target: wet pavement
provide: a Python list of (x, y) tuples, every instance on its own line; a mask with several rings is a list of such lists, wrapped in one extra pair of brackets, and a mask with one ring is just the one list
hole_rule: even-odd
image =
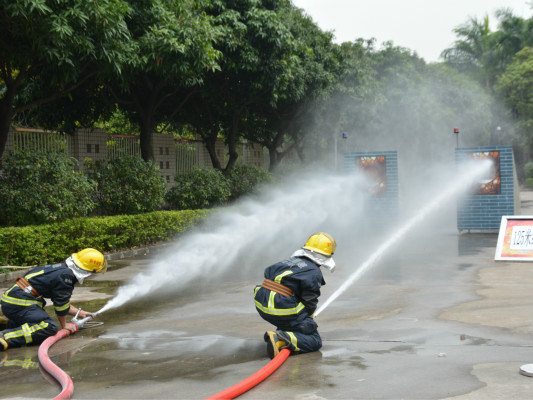
[[(292, 356), (266, 381), (239, 397), (243, 399), (453, 399), (457, 400), (506, 399), (532, 399), (533, 379), (519, 374), (520, 366), (533, 362), (533, 263), (494, 262), (497, 233), (458, 233), (448, 226), (444, 226), (421, 239), (414, 233), (404, 238), (405, 242), (417, 241), (417, 247), (399, 244), (380, 259), (373, 268), (322, 312), (317, 319), (324, 344), (320, 352)], [(185, 289), (161, 291), (102, 314), (97, 318), (103, 325), (85, 329), (57, 343), (50, 350), (51, 359), (70, 375), (74, 383), (74, 399), (203, 399), (221, 391), (253, 374), (269, 362), (262, 333), (271, 327), (259, 318), (253, 306), (252, 289), (260, 280), (265, 265), (257, 265), (255, 274), (240, 275), (237, 270), (206, 283), (192, 282)], [(36, 346), (0, 352), (0, 398), (54, 398), (61, 389), (39, 369)], [(71, 303), (92, 311), (98, 310), (132, 277), (146, 270), (159, 257), (156, 250), (148, 254), (111, 261), (109, 271), (76, 288)], [(321, 300), (328, 298), (361, 262), (354, 264), (343, 258), (339, 247), (337, 262), (340, 266), (334, 274), (324, 273), (327, 285), (323, 287)], [(533, 192), (524, 192), (521, 215), (533, 215)]]

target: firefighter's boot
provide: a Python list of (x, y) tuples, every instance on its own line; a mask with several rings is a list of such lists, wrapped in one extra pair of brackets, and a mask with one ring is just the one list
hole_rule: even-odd
[(281, 349), (286, 347), (287, 343), (282, 340), (278, 337), (277, 333), (273, 331), (267, 331), (264, 335), (264, 339), (267, 344), (267, 352), (270, 358), (272, 359), (278, 355)]
[(3, 334), (1, 332), (0, 334), (0, 351), (6, 351), (8, 347), (8, 344), (4, 338)]
[(285, 347), (289, 349), (293, 352), (297, 351), (295, 346), (292, 342), (291, 338), (287, 332), (281, 330), (277, 330), (276, 332), (278, 339), (286, 343)]
[(0, 331), (1, 331), (7, 328), (8, 320), (6, 316), (0, 315)]

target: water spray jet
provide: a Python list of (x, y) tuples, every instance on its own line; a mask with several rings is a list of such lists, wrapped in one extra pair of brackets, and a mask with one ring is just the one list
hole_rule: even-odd
[[(363, 211), (353, 204), (363, 204), (362, 200), (366, 195), (360, 191), (362, 178), (355, 175), (345, 176), (322, 176), (314, 172), (311, 176), (302, 176), (284, 187), (280, 187), (262, 195), (259, 200), (249, 199), (225, 210), (215, 211), (207, 223), (209, 230), (199, 231), (184, 235), (169, 251), (168, 255), (161, 258), (146, 271), (137, 275), (127, 284), (119, 288), (117, 294), (95, 314), (99, 314), (118, 307), (134, 299), (138, 299), (155, 291), (161, 291), (166, 287), (172, 285), (174, 290), (184, 287), (197, 278), (215, 278), (231, 268), (239, 266), (239, 273), (241, 277), (259, 261), (278, 259), (279, 253), (289, 253), (295, 250), (294, 245), (287, 240), (287, 231), (293, 237), (307, 238), (311, 232), (326, 230), (325, 224), (342, 225), (348, 220), (356, 220)], [(243, 266), (238, 260), (246, 254), (246, 261)]]
[(445, 201), (458, 194), (463, 190), (477, 178), (485, 173), (493, 165), (491, 161), (485, 160), (481, 162), (466, 163), (462, 166), (465, 170), (467, 165), (471, 167), (471, 170), (463, 175), (455, 185), (444, 191), (413, 217), (402, 227), (391, 236), (355, 271), (348, 278), (317, 310), (313, 316), (316, 317), (343, 293), (369, 269), (389, 248), (403, 238), (405, 234), (420, 222), (429, 214), (436, 209)]

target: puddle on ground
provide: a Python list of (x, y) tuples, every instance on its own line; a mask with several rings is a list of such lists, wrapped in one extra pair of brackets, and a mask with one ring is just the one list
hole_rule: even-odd
[(365, 358), (358, 356), (347, 357), (349, 358), (337, 359), (323, 359), (322, 362), (326, 365), (330, 365), (347, 366), (360, 369), (361, 370), (365, 370), (369, 367), (365, 363)]
[(375, 354), (384, 354), (397, 353), (399, 352), (411, 354), (416, 354), (415, 346), (407, 345), (402, 345), (400, 346), (396, 346), (389, 349), (378, 350), (372, 351), (368, 351), (368, 353)]
[(100, 280), (96, 281), (88, 279), (86, 280), (85, 280), (82, 286), (76, 286), (79, 287), (98, 287), (113, 288), (115, 289), (124, 284), (118, 281), (112, 281)]
[(497, 235), (488, 233), (484, 234), (478, 233), (470, 233), (468, 234), (463, 234), (458, 237), (458, 255), (461, 256), (472, 255), (476, 255), (480, 253), (483, 249), (495, 247), (497, 239)]
[(447, 332), (440, 332), (431, 336), (427, 335), (420, 338), (410, 338), (410, 341), (414, 342), (418, 346), (428, 347), (429, 346), (461, 346), (465, 345), (480, 346), (489, 346), (496, 345), (495, 341), (491, 339), (471, 336), (464, 334), (459, 334)]
[(354, 355), (355, 353), (351, 351), (346, 348), (335, 348), (335, 349), (326, 351), (322, 351), (321, 362), (327, 365), (346, 365), (357, 368), (363, 370), (367, 369), (368, 365), (364, 364), (365, 360), (364, 358), (358, 355)]
[[(121, 384), (125, 382), (134, 382), (151, 380), (156, 381), (170, 381), (180, 377), (191, 379), (209, 380), (215, 378), (220, 379), (226, 369), (230, 373), (233, 365), (257, 360), (261, 358), (258, 352), (264, 353), (263, 346), (254, 350), (249, 344), (242, 342), (240, 347), (233, 353), (225, 355), (217, 354), (215, 350), (196, 353), (190, 347), (190, 341), (184, 341), (180, 347), (165, 346), (161, 349), (154, 349), (132, 352), (130, 348), (122, 348), (123, 344), (114, 340), (101, 339), (70, 359), (67, 365), (57, 364), (61, 368), (68, 367), (72, 378), (77, 377), (77, 381), (94, 381), (105, 380), (107, 384), (115, 382)], [(223, 366), (225, 370), (214, 370)]]
[(460, 335), (459, 338), (460, 341), (467, 345), (472, 345), (476, 346), (485, 345), (491, 346), (496, 344), (494, 340), (490, 339), (482, 338), (478, 337), (474, 337), (466, 335)]

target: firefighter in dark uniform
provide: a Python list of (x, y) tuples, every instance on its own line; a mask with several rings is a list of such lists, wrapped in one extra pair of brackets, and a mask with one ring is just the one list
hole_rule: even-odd
[(45, 298), (51, 299), (61, 328), (74, 332), (78, 329), (75, 324), (66, 321), (66, 315), (76, 315), (79, 311), (78, 318), (84, 318), (90, 316), (95, 317), (92, 313), (79, 310), (70, 304), (70, 299), (76, 282), (82, 284), (85, 278), (97, 272), (104, 273), (108, 267), (104, 255), (95, 249), (88, 248), (73, 254), (62, 263), (41, 266), (28, 271), (23, 278), (18, 278), (16, 283), (2, 295), (0, 302), (2, 312), (7, 318), (7, 328), (0, 332), (0, 351), (23, 346), (43, 343), (45, 339), (56, 334), (58, 330), (55, 320), (43, 309), (46, 304)]
[(264, 339), (267, 343), (267, 352), (271, 358), (275, 357), (281, 349), (286, 347), (295, 352), (305, 353), (319, 350), (322, 346), (322, 341), (317, 329), (317, 324), (313, 319), (313, 315), (316, 309), (321, 286), (325, 284), (320, 266), (324, 267), (332, 272), (336, 265), (332, 257), (336, 248), (336, 243), (332, 236), (326, 233), (321, 232), (311, 235), (305, 245), (300, 249), (293, 253), (291, 257), (266, 268), (264, 274), (265, 279), (262, 285), (256, 287), (254, 292), (255, 304), (257, 311), (262, 318), (276, 327), (276, 331), (265, 332)]

